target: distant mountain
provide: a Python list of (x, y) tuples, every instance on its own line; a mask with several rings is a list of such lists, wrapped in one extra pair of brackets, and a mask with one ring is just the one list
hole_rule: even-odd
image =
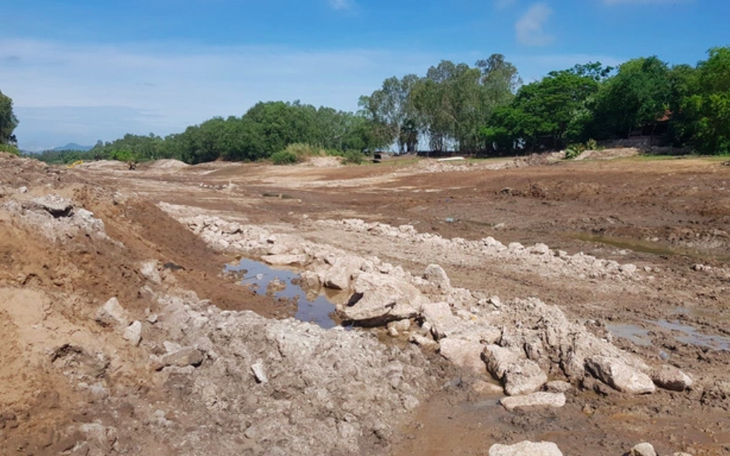
[(73, 150), (76, 151), (87, 151), (93, 148), (95, 146), (85, 146), (74, 143), (70, 143), (63, 146), (56, 147), (50, 150), (55, 151)]

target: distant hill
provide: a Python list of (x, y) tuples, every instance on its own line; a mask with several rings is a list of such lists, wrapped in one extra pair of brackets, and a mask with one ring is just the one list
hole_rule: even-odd
[(50, 150), (55, 151), (73, 150), (76, 151), (86, 151), (90, 150), (94, 147), (92, 146), (85, 146), (74, 143), (70, 143), (63, 146), (56, 147)]

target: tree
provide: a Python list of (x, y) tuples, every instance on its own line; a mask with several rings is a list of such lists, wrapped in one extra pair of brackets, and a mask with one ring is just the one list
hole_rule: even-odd
[(627, 137), (633, 131), (645, 125), (656, 124), (656, 120), (665, 116), (669, 107), (671, 92), (670, 73), (667, 64), (655, 56), (650, 57), (633, 59), (619, 66), (617, 74), (605, 82), (598, 97), (595, 114), (604, 127), (603, 135), (611, 137)]
[(697, 64), (697, 93), (686, 97), (682, 105), (682, 109), (691, 123), (690, 129), (692, 134), (690, 141), (698, 152), (712, 154), (725, 154), (730, 153), (730, 47), (721, 47), (708, 50), (709, 58)]
[(13, 102), (11, 98), (5, 95), (0, 90), (0, 144), (17, 144), (17, 139), (13, 133), (18, 124), (18, 120), (13, 112)]

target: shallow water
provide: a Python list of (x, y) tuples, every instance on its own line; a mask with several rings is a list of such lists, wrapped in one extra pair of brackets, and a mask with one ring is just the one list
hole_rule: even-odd
[(263, 263), (247, 259), (241, 259), (238, 265), (225, 265), (225, 272), (245, 272), (241, 283), (251, 288), (258, 294), (271, 296), (276, 299), (285, 299), (294, 300), (297, 304), (297, 311), (294, 317), (300, 320), (314, 323), (325, 329), (329, 329), (339, 325), (333, 318), (336, 307), (324, 296), (320, 295), (310, 299), (304, 289), (299, 285), (300, 275), (293, 271), (289, 270), (274, 269)]
[[(682, 334), (671, 334), (678, 342), (721, 351), (730, 351), (730, 337), (718, 335), (711, 335), (702, 333), (692, 326), (681, 323), (677, 321), (672, 322), (665, 320), (645, 320), (647, 324), (655, 326), (659, 328)], [(652, 346), (651, 336), (649, 335), (650, 329), (643, 328), (632, 324), (626, 324), (617, 323), (605, 325), (608, 331), (616, 337), (620, 337), (642, 346)]]

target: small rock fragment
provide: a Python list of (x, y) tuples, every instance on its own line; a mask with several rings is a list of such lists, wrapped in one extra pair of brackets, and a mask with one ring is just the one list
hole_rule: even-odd
[(540, 389), (548, 380), (546, 373), (542, 370), (538, 364), (531, 360), (523, 359), (510, 365), (507, 369), (504, 375), (505, 393), (511, 396), (522, 395), (532, 393)]
[(648, 443), (640, 443), (632, 448), (629, 454), (631, 456), (657, 456), (657, 455), (652, 445)]
[(509, 411), (519, 408), (542, 407), (550, 407), (559, 408), (564, 406), (566, 402), (566, 396), (562, 393), (556, 393), (538, 392), (527, 395), (506, 397), (500, 400), (500, 403)]
[(644, 373), (630, 367), (619, 360), (603, 356), (595, 356), (586, 360), (586, 367), (599, 379), (610, 386), (619, 391), (632, 394), (640, 394), (653, 393), (656, 389), (650, 377)]
[(481, 358), (483, 347), (480, 343), (453, 338), (447, 338), (439, 340), (440, 354), (454, 364), (470, 371), (478, 375), (486, 374), (486, 367), (484, 362)]
[(142, 325), (139, 321), (135, 321), (123, 331), (122, 337), (127, 340), (135, 346), (139, 345), (142, 337)]
[(440, 265), (436, 264), (431, 264), (426, 267), (424, 274), (424, 278), (435, 285), (442, 290), (449, 290), (451, 287), (450, 279), (444, 270)]
[(693, 385), (692, 379), (676, 367), (669, 365), (664, 365), (659, 368), (652, 371), (651, 376), (652, 379), (656, 385), (664, 389), (675, 391), (683, 391)]
[(549, 442), (542, 442), (536, 443), (534, 442), (524, 441), (514, 445), (508, 445), (496, 444), (489, 448), (489, 456), (563, 456), (563, 453), (559, 449), (555, 443)]
[(122, 307), (116, 297), (112, 297), (96, 312), (96, 321), (101, 324), (107, 326), (114, 326), (127, 327), (129, 324), (129, 318), (127, 312)]
[(196, 367), (203, 363), (204, 355), (201, 351), (191, 347), (186, 347), (162, 357), (157, 365), (155, 370), (160, 370), (165, 367), (172, 366), (181, 367), (192, 366)]
[(265, 372), (263, 364), (260, 360), (251, 366), (251, 369), (257, 382), (260, 383), (267, 383), (268, 379)]

